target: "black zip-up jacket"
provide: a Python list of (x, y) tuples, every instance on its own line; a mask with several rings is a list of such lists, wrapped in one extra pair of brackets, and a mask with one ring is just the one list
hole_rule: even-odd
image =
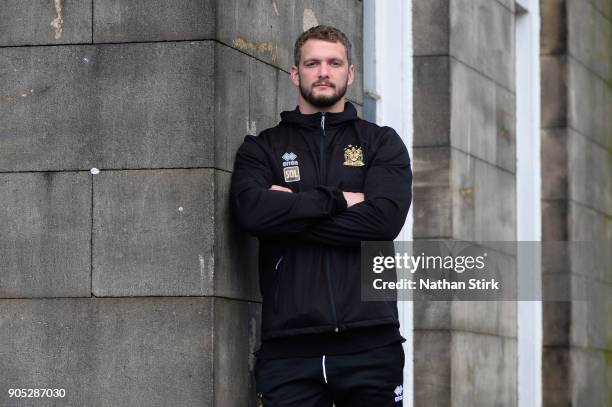
[[(410, 205), (412, 176), (408, 152), (403, 142), (393, 129), (376, 125), (358, 118), (354, 105), (347, 102), (342, 113), (301, 114), (298, 109), (281, 113), (281, 124), (264, 131), (257, 137), (247, 135), (237, 153), (232, 180), (230, 197), (233, 214), (241, 227), (259, 238), (259, 279), (262, 296), (262, 340), (311, 333), (342, 332), (353, 328), (392, 324), (399, 327), (396, 301), (361, 302), (360, 241), (394, 240), (402, 228)], [(349, 208), (341, 192), (364, 192), (364, 201)], [(290, 188), (294, 193), (270, 190), (272, 184)]]

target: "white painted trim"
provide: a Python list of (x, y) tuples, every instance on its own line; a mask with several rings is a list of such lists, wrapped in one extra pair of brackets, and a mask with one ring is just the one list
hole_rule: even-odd
[[(515, 0), (522, 13), (516, 15), (516, 104), (517, 204), (517, 240), (521, 242), (541, 240), (541, 188), (540, 153), (540, 70), (539, 49), (540, 23), (539, 0)], [(542, 301), (518, 301), (518, 407), (540, 407), (542, 403)], [(519, 270), (519, 294), (522, 286), (528, 284), (530, 292), (541, 292), (541, 268), (540, 251), (524, 250), (519, 243), (518, 260)]]
[[(412, 0), (388, 0), (384, 1), (364, 0), (364, 14), (374, 12), (374, 19), (369, 15), (364, 16), (364, 22), (374, 20), (374, 31), (375, 77), (364, 84), (364, 88), (378, 96), (376, 108), (376, 124), (393, 127), (403, 140), (412, 158), (413, 122), (413, 105), (412, 60), (413, 53), (412, 40)], [(406, 361), (404, 371), (404, 407), (412, 407), (414, 391), (413, 376), (413, 304), (408, 301), (398, 301), (398, 307), (402, 334), (406, 339), (404, 346)], [(412, 241), (413, 213), (411, 208), (404, 226), (396, 241)], [(364, 29), (364, 33), (369, 31)]]

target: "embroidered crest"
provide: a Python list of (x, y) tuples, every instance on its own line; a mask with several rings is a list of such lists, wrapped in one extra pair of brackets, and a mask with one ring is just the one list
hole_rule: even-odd
[(360, 146), (356, 146), (348, 145), (344, 150), (344, 157), (345, 161), (344, 161), (343, 165), (348, 166), (364, 166), (363, 158), (363, 154), (362, 150)]

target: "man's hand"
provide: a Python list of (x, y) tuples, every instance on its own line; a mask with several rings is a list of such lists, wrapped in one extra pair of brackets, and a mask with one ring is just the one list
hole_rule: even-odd
[(277, 185), (273, 185), (268, 189), (272, 190), (286, 192), (291, 193), (294, 192), (290, 189), (282, 186)]
[(343, 192), (344, 197), (347, 203), (347, 208), (349, 208), (354, 205), (364, 201), (364, 194), (360, 192)]

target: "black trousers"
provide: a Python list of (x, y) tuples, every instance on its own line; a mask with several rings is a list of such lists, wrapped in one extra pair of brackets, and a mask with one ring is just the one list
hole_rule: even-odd
[(405, 359), (401, 342), (358, 353), (317, 357), (306, 357), (275, 359), (257, 359), (255, 369), (256, 386), (260, 404), (266, 407), (332, 407), (371, 407), (402, 406), (403, 392), (403, 370)]

